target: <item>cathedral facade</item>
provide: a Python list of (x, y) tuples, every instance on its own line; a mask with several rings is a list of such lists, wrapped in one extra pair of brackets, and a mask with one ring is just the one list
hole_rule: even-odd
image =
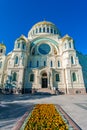
[(6, 50), (6, 46), (5, 45), (1, 43), (0, 46), (0, 87), (4, 88), (13, 89), (16, 91), (14, 92), (19, 92), (19, 90), (23, 93), (29, 93), (33, 91), (33, 90), (37, 90), (45, 88), (47, 88), (51, 90), (58, 90), (66, 94), (85, 93), (86, 91), (85, 85), (83, 77), (82, 67), (80, 63), (79, 64), (79, 59), (76, 52), (74, 42), (72, 38), (70, 36), (66, 35), (62, 37), (59, 30), (58, 29), (53, 23), (46, 21), (41, 21), (43, 22), (36, 23), (31, 29), (28, 33), (28, 38), (23, 35), (22, 35), (15, 41), (14, 48), (9, 54), (5, 55)]

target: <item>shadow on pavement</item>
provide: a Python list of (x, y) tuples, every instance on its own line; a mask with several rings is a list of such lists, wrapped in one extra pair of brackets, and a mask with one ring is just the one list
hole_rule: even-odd
[(33, 95), (26, 94), (12, 95), (13, 94), (5, 95), (0, 95), (0, 101), (9, 102), (15, 101), (19, 101), (22, 100), (20, 101), (24, 100), (28, 100), (35, 99), (33, 100), (44, 98), (51, 97), (52, 95), (48, 93), (37, 92), (39, 93), (35, 94), (31, 94)]
[(22, 95), (23, 94), (17, 95), (10, 95), (12, 94), (8, 95), (0, 95), (0, 130), (6, 130), (4, 129), (9, 130), (13, 129), (12, 128), (17, 122), (25, 113), (26, 112), (28, 111), (30, 113), (33, 108), (35, 104), (28, 102), (26, 101), (40, 99), (45, 98), (43, 99), (51, 97), (53, 95), (51, 95), (47, 93), (43, 94), (45, 93), (36, 93), (38, 94), (30, 95), (28, 94), (24, 95), (26, 94)]
[(24, 116), (22, 115), (27, 111), (30, 113), (32, 110), (34, 106), (34, 105), (30, 103), (26, 104), (14, 103), (14, 104), (0, 105), (0, 130), (4, 129), (2, 128), (7, 129), (10, 125), (10, 127), (14, 127), (13, 126), (17, 121), (18, 120), (22, 117), (20, 116)]

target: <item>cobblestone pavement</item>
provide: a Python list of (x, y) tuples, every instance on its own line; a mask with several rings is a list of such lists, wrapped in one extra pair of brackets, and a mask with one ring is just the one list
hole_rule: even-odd
[(46, 95), (15, 95), (0, 95), (0, 130), (11, 130), (12, 128), (26, 111), (31, 111), (34, 105), (38, 103), (48, 103), (59, 104), (70, 117), (80, 126), (82, 130), (87, 130), (87, 95), (60, 95), (56, 96)]

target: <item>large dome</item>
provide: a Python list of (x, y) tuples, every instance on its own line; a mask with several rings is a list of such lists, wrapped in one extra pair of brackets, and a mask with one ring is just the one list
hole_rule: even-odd
[(46, 21), (42, 21), (37, 23), (32, 27), (37, 26), (43, 25), (47, 25), (50, 26), (48, 25), (55, 26), (52, 22), (50, 22)]
[(60, 37), (60, 32), (56, 26), (56, 25), (51, 22), (46, 21), (42, 21), (37, 23), (31, 28), (31, 29), (28, 34), (28, 37), (34, 35), (43, 34), (47, 34), (45, 33), (56, 35), (57, 33)]

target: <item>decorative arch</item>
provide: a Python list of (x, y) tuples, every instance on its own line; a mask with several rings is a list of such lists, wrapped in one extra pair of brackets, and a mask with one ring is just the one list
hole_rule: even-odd
[(31, 55), (33, 51), (36, 46), (42, 43), (46, 43), (50, 45), (51, 47), (52, 45), (53, 50), (55, 55), (58, 55), (60, 51), (58, 47), (58, 43), (55, 41), (49, 38), (36, 38), (35, 40), (34, 38), (34, 42), (33, 40), (30, 46), (30, 49)]
[(40, 76), (43, 77), (41, 76), (45, 74), (48, 75), (48, 73), (46, 71), (46, 69), (42, 69), (40, 72)]
[(58, 44), (55, 40), (48, 38), (37, 38), (33, 40), (31, 44), (31, 47), (29, 48), (31, 48), (38, 43), (42, 42), (43, 40), (43, 42), (47, 42), (47, 41), (54, 44), (54, 45), (58, 45)]
[(45, 71), (44, 73), (42, 73), (43, 78), (45, 76), (46, 78), (47, 74)]

